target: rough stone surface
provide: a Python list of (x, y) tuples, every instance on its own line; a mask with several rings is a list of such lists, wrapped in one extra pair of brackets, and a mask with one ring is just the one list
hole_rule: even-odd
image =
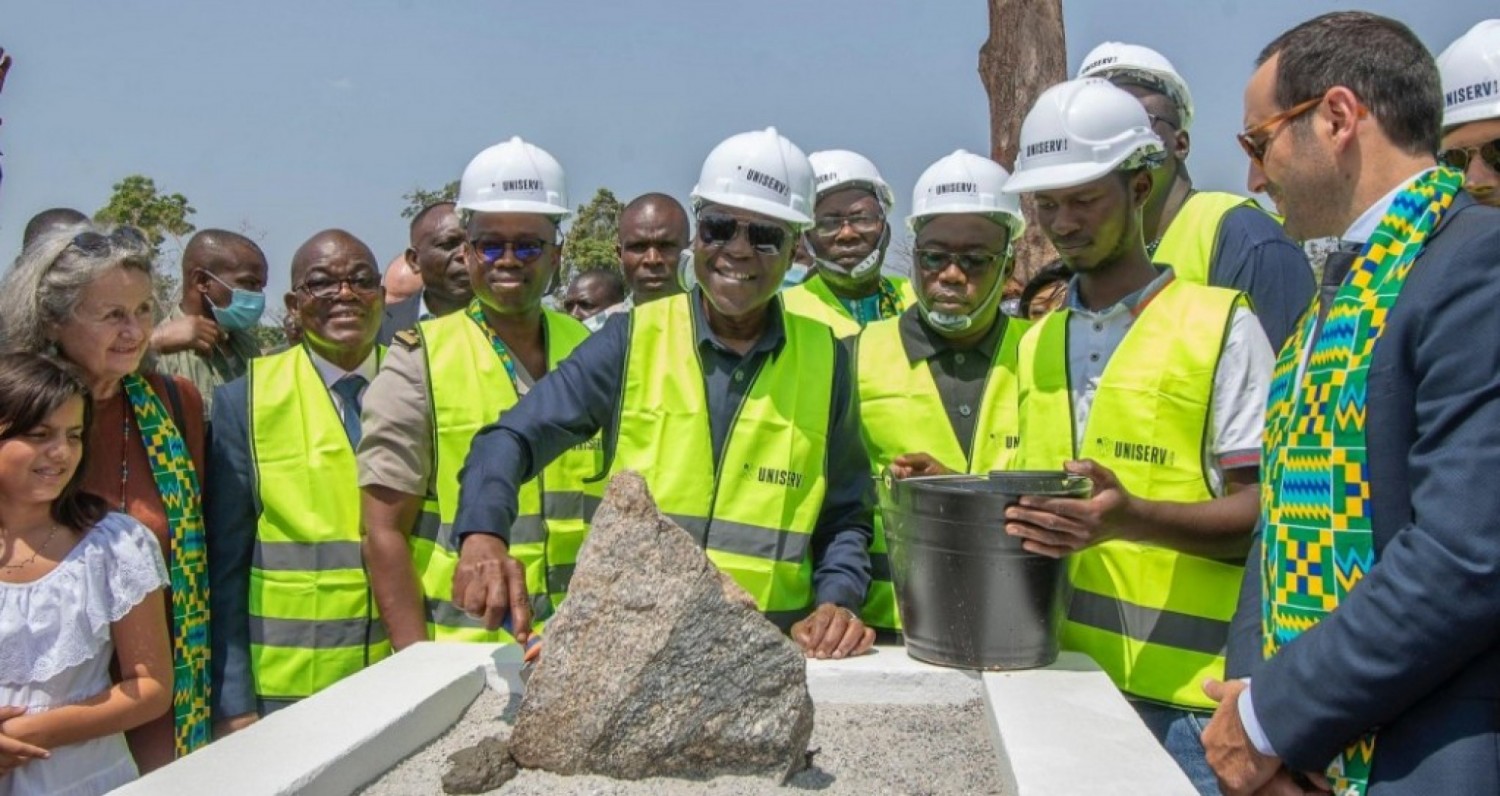
[(577, 562), (567, 599), (545, 630), (545, 652), (529, 680), (510, 742), (510, 752), (521, 766), (564, 774), (598, 774), (621, 779), (755, 775), (784, 779), (805, 765), (805, 754), (814, 723), (814, 709), (806, 684), (805, 660), (797, 647), (757, 611), (752, 598), (710, 562), (691, 536), (659, 513), (642, 477), (628, 470), (613, 478)]
[(451, 768), (442, 776), (442, 787), (446, 794), (477, 794), (498, 788), (517, 775), (518, 769), (508, 750), (507, 742), (495, 737), (491, 737), (452, 754), (448, 758)]

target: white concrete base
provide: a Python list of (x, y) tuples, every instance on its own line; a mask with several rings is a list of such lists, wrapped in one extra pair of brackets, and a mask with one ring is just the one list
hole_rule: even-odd
[[(514, 646), (424, 643), (412, 647), (318, 694), (116, 792), (125, 796), (208, 793), (233, 796), (350, 794), (448, 730), (485, 685), (503, 693), (519, 693), (520, 651)], [(901, 648), (883, 648), (849, 661), (808, 661), (808, 688), (816, 703), (893, 704), (953, 704), (983, 698), (989, 709), (993, 743), (1012, 792), (1026, 796), (1093, 793), (1191, 796), (1196, 791), (1102, 672), (1085, 656), (1067, 653), (1051, 668), (1018, 672), (984, 673), (933, 666), (910, 659)]]

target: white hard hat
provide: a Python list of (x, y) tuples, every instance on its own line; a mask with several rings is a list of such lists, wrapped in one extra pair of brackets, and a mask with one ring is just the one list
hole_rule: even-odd
[(516, 136), (505, 142), (488, 147), (473, 158), (463, 172), (456, 204), (457, 209), (478, 212), (502, 212), (537, 213), (561, 219), (570, 216), (563, 167), (550, 154)]
[(1043, 92), (1025, 118), (1021, 128), (1016, 171), (1004, 187), (1008, 193), (1022, 193), (1070, 187), (1090, 182), (1118, 169), (1130, 169), (1158, 162), (1165, 152), (1161, 139), (1153, 132), (1145, 109), (1132, 95), (1100, 78), (1086, 78), (1061, 83)]
[(1448, 47), (1437, 59), (1445, 102), (1443, 125), (1449, 127), (1474, 121), (1500, 117), (1500, 19), (1488, 19), (1478, 23)]
[(894, 197), (891, 189), (882, 177), (874, 163), (860, 154), (846, 150), (826, 150), (812, 153), (808, 157), (815, 174), (817, 199), (842, 187), (864, 187), (871, 190), (888, 212), (894, 204)]
[(1155, 50), (1144, 46), (1117, 42), (1106, 42), (1094, 48), (1083, 60), (1076, 77), (1099, 77), (1113, 80), (1123, 76), (1127, 82), (1140, 83), (1169, 97), (1177, 105), (1182, 130), (1190, 129), (1194, 114), (1193, 101), (1186, 82), (1167, 58)]
[(695, 211), (708, 203), (744, 209), (787, 222), (800, 232), (811, 227), (814, 191), (814, 172), (806, 156), (801, 149), (771, 127), (764, 130), (733, 135), (718, 145), (708, 154), (690, 198)]
[(1010, 228), (1012, 238), (1019, 236), (1025, 225), (1018, 198), (1003, 191), (1011, 174), (993, 160), (960, 149), (930, 165), (917, 180), (913, 192), (912, 213), (908, 218), (908, 226), (914, 230), (920, 221), (934, 216), (952, 214), (982, 214), (994, 216)]

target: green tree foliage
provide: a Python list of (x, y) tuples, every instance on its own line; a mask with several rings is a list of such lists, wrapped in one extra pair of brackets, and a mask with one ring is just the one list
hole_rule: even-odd
[(619, 270), (620, 266), (616, 248), (620, 216), (623, 206), (609, 189), (601, 187), (587, 204), (580, 206), (565, 237), (562, 249), (561, 286), (565, 286), (579, 272), (596, 268)]
[[(181, 251), (183, 239), (197, 229), (189, 219), (196, 211), (181, 193), (159, 192), (152, 178), (133, 173), (114, 185), (109, 202), (94, 214), (94, 219), (100, 223), (128, 224), (140, 229), (152, 246), (152, 260), (155, 265), (154, 290), (159, 308), (165, 308), (175, 301), (179, 287), (176, 262)], [(170, 239), (173, 245), (169, 251), (163, 251), (163, 245)]]
[(455, 180), (446, 184), (436, 191), (429, 190), (418, 187), (402, 196), (407, 204), (401, 212), (401, 217), (409, 219), (413, 217), (424, 208), (436, 203), (456, 200), (459, 188), (459, 181)]

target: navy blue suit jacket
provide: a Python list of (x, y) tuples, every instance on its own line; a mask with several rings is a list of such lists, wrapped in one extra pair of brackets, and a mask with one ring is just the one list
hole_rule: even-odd
[(1341, 749), (1369, 730), (1378, 729), (1370, 796), (1500, 793), (1500, 486), (1495, 482), (1500, 471), (1500, 212), (1461, 195), (1419, 256), (1376, 347), (1369, 372), (1366, 427), (1376, 564), (1336, 610), (1267, 660), (1259, 661), (1260, 543), (1253, 544), (1230, 652), (1230, 673), (1253, 675), (1252, 697), (1256, 715), (1277, 753), (1295, 770), (1322, 770)]
[(389, 347), (396, 333), (415, 327), (419, 320), (422, 293), (420, 292), (398, 302), (386, 304), (381, 326), (377, 336), (377, 342), (381, 345)]
[(260, 510), (253, 472), (248, 424), (248, 378), (242, 377), (215, 389), (208, 443), (207, 467), (214, 477), (206, 481), (204, 493), (204, 520), (207, 529), (210, 593), (212, 708), (216, 721), (257, 710), (249, 653), (249, 577)]

